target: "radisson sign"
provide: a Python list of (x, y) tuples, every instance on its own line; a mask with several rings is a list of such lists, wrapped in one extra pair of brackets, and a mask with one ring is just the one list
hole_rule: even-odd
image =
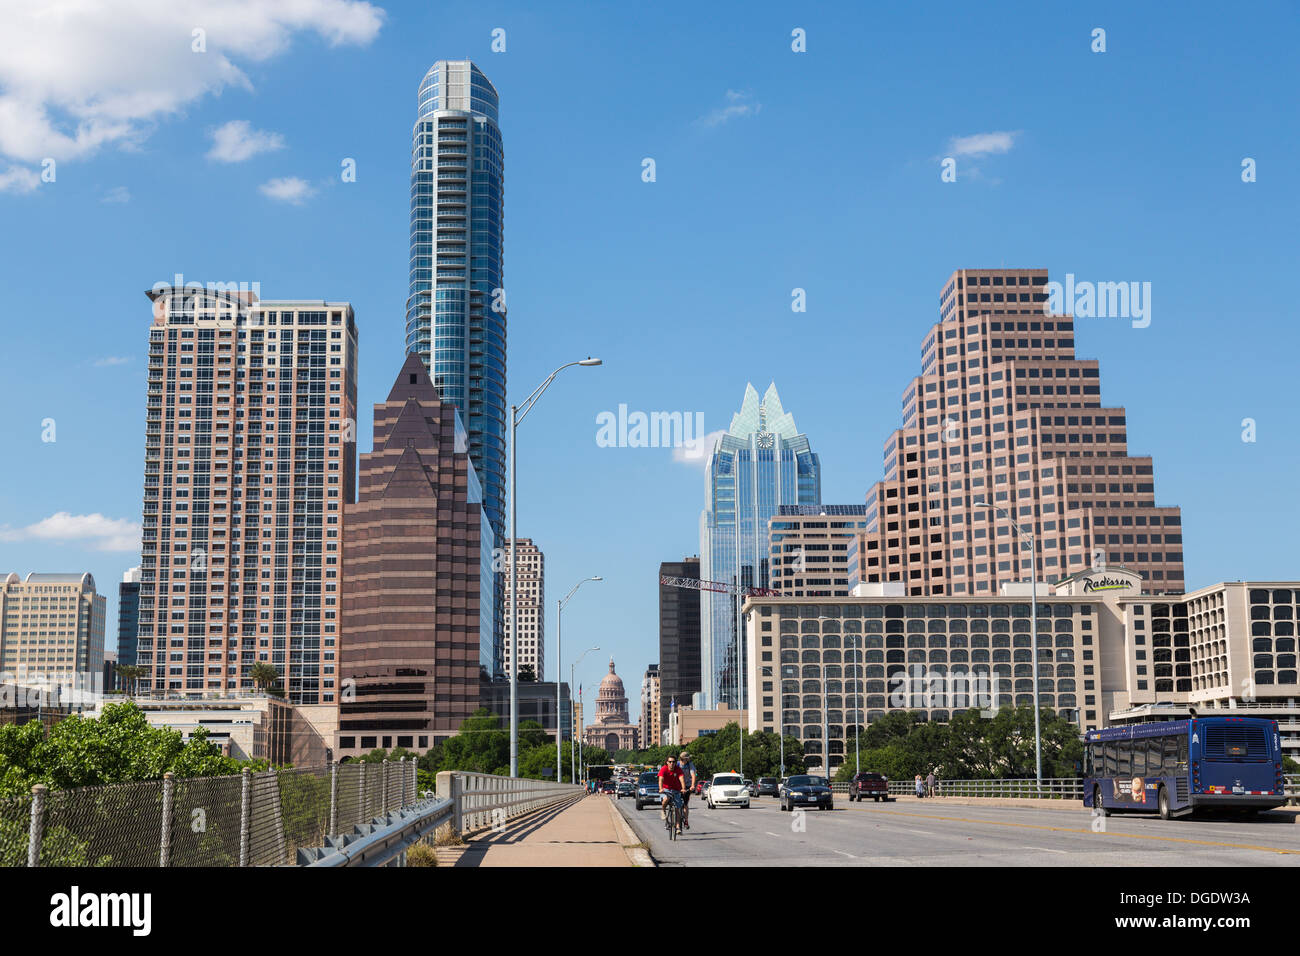
[(1102, 576), (1102, 577), (1086, 579), (1083, 583), (1083, 593), (1103, 591), (1126, 589), (1134, 586), (1134, 582), (1123, 578)]

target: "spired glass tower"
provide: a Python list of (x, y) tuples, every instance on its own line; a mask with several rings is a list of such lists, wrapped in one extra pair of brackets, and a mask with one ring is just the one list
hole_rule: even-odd
[[(443, 402), (456, 405), (468, 432), (470, 457), (483, 484), (484, 508), (496, 540), (503, 540), (506, 466), (506, 315), (503, 282), (503, 148), (498, 123), (499, 94), (483, 72), (469, 60), (437, 61), (420, 83), (412, 151), (409, 287), (406, 316), (406, 352), (421, 355)], [(495, 587), (496, 621), (501, 622), (502, 581)], [(501, 640), (498, 632), (496, 673), (502, 673)]]
[[(734, 416), (729, 430), (718, 439), (706, 467), (707, 505), (700, 518), (701, 553), (700, 580), (750, 587), (770, 588), (768, 523), (782, 505), (820, 505), (820, 464), (806, 437), (798, 433), (792, 416), (783, 410), (774, 382), (761, 399), (752, 385), (748, 383), (740, 412)], [(747, 649), (738, 626), (741, 597), (703, 589), (700, 593), (701, 679), (705, 708), (714, 709), (721, 703), (743, 709), (744, 674)]]

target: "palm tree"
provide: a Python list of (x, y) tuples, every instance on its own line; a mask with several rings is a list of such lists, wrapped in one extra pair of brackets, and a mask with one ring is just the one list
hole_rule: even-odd
[(264, 690), (269, 686), (278, 682), (280, 675), (277, 669), (268, 662), (257, 662), (250, 668), (249, 675), (256, 686)]
[(116, 670), (123, 681), (125, 688), (126, 697), (129, 701), (133, 692), (135, 683), (138, 679), (146, 674), (146, 669), (140, 666), (132, 665), (125, 665)]

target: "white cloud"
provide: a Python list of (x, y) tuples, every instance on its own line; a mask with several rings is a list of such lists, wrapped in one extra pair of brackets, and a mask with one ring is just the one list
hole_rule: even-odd
[(259, 187), (260, 192), (274, 200), (300, 204), (315, 194), (315, 190), (303, 179), (296, 177), (283, 177), (270, 180)]
[(695, 443), (681, 447), (673, 447), (672, 458), (674, 462), (702, 468), (705, 467), (717, 442), (726, 433), (725, 429), (708, 433)]
[(95, 360), (92, 364), (96, 367), (108, 367), (121, 365), (129, 363), (132, 359), (128, 356), (109, 356)]
[[(313, 33), (332, 46), (371, 43), (382, 25), (386, 13), (365, 0), (286, 0), (276, 3), (232, 0), (61, 0), (56, 3), (3, 3), (0, 12), (0, 155), (34, 163), (48, 156), (62, 160), (82, 157), (105, 145), (132, 146), (146, 137), (153, 122), (178, 113), (203, 96), (231, 87), (253, 88), (241, 65), (263, 62), (287, 50), (296, 34)], [(195, 52), (195, 31), (201, 31), (205, 52)]]
[(101, 199), (101, 203), (116, 204), (120, 204), (129, 203), (131, 198), (129, 191), (126, 186), (118, 186), (109, 190)]
[(752, 116), (757, 114), (761, 109), (761, 103), (751, 101), (750, 94), (728, 89), (725, 95), (728, 105), (714, 110), (697, 120), (697, 124), (710, 128), (724, 124), (733, 118)]
[(20, 166), (10, 165), (8, 169), (0, 172), (0, 192), (28, 193), (38, 188), (40, 184), (40, 176), (34, 171)]
[(140, 549), (142, 529), (139, 524), (125, 519), (111, 519), (97, 513), (88, 515), (73, 515), (66, 511), (57, 513), (34, 524), (18, 529), (0, 528), (0, 541), (14, 542), (35, 540), (61, 542), (77, 542), (87, 544), (97, 551), (134, 551)]
[(1014, 144), (1014, 140), (1020, 131), (998, 131), (996, 132), (980, 133), (962, 137), (954, 137), (949, 141), (948, 156), (970, 156), (975, 157), (1009, 152)]
[(253, 130), (249, 122), (244, 120), (233, 120), (212, 131), (213, 146), (206, 156), (210, 159), (230, 163), (242, 162), (261, 152), (273, 151), (284, 148), (284, 140), (280, 134), (272, 132)]

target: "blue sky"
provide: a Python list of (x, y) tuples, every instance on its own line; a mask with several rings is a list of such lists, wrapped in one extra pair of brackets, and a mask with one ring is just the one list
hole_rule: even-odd
[[(915, 10), (855, 3), (690, 5), (302, 2), (290, 15), (218, 0), (121, 0), (110, 18), (88, 1), (55, 32), (20, 10), (0, 11), (0, 398), (0, 571), (90, 570), (107, 593), (113, 635), (117, 580), (138, 560), (148, 307), (143, 291), (179, 272), (192, 281), (259, 281), (263, 297), (350, 300), (360, 326), (361, 446), (369, 449), (371, 403), (383, 398), (402, 361), (411, 130), (418, 82), (434, 59), (472, 57), (499, 88), (504, 143), (510, 398), (520, 401), (555, 366), (593, 353), (605, 367), (566, 371), (520, 430), (519, 525), (547, 553), (548, 659), (554, 656), (554, 602), (582, 577), (600, 574), (566, 610), (566, 648), (600, 645), (578, 676), (590, 691), (613, 653), (634, 701), (645, 664), (657, 660), (657, 564), (697, 552), (704, 472), (663, 449), (598, 447), (596, 415), (619, 409), (703, 413), (706, 432), (727, 427), (748, 383), (776, 381), (784, 403), (822, 458), (824, 501), (859, 503), (874, 480), (946, 276), (956, 267), (1047, 267), (1055, 278), (1151, 282), (1152, 324), (1140, 330), (1121, 318), (1077, 321), (1077, 355), (1100, 360), (1103, 403), (1127, 407), (1130, 451), (1155, 456), (1157, 503), (1182, 506), (1188, 587), (1224, 580), (1295, 578), (1297, 427), (1292, 279), (1297, 267), (1297, 11), (1292, 3), (1256, 3), (1247, 15), (1206, 3), (1162, 5), (930, 4)], [(940, 181), (943, 157), (957, 159), (957, 182)], [(806, 289), (807, 313), (791, 312), (792, 289)], [(1243, 158), (1256, 160), (1257, 182), (1241, 181)], [(1242, 442), (1242, 419), (1256, 420), (1257, 441)], [(356, 160), (356, 182), (340, 181), (341, 162)], [(793, 29), (806, 30), (806, 52), (791, 51)], [(1095, 27), (1106, 30), (1106, 52), (1091, 51)], [(44, 158), (54, 158), (55, 181), (40, 182)], [(42, 442), (44, 419), (55, 419), (56, 442)], [(655, 160), (656, 181), (642, 181), (643, 159)], [(505, 52), (491, 51), (495, 28), (505, 30)]]

